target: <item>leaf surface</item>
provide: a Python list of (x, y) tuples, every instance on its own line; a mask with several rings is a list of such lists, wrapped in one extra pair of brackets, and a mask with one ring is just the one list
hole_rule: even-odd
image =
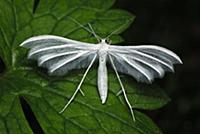
[[(96, 82), (96, 67), (93, 67), (83, 85), (82, 89), (85, 93), (85, 97), (78, 94), (73, 102), (63, 114), (58, 113), (66, 103), (76, 88), (82, 76), (84, 70), (79, 70), (73, 71), (64, 77), (58, 78), (46, 76), (46, 69), (38, 68), (35, 62), (27, 60), (27, 50), (19, 47), (19, 44), (29, 37), (45, 34), (50, 34), (57, 35), (76, 40), (87, 42), (96, 42), (94, 37), (74, 22), (71, 18), (75, 19), (83, 25), (87, 27), (89, 22), (93, 27), (95, 32), (102, 37), (105, 37), (118, 28), (123, 26), (118, 33), (111, 37), (112, 43), (118, 43), (123, 41), (122, 37), (118, 35), (128, 28), (131, 23), (134, 19), (134, 16), (125, 11), (117, 9), (110, 9), (114, 2), (114, 0), (83, 0), (53, 0), (49, 1), (45, 0), (40, 1), (35, 13), (33, 13), (33, 0), (0, 0), (0, 56), (5, 64), (6, 70), (0, 76), (0, 132), (4, 134), (10, 133), (21, 134), (28, 134), (33, 133), (24, 115), (20, 102), (19, 97), (24, 97), (30, 106), (44, 132), (48, 134), (60, 134), (67, 133), (71, 134), (82, 133), (114, 133), (146, 134), (161, 133), (160, 129), (153, 123), (151, 119), (139, 111), (135, 110), (136, 118), (136, 123), (133, 122), (128, 108), (124, 102), (123, 95), (115, 96), (120, 89), (117, 79), (112, 71), (109, 72), (109, 95), (106, 104), (102, 105), (97, 91)], [(126, 77), (123, 79), (130, 101), (134, 108), (141, 109), (156, 109), (161, 107), (167, 103), (169, 99), (163, 91), (154, 86), (141, 86), (134, 82), (133, 78)]]

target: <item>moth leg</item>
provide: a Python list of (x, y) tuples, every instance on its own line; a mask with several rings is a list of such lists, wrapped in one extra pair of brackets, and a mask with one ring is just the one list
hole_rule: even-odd
[[(87, 76), (85, 79), (89, 81), (90, 81), (90, 80)], [(78, 76), (83, 76), (83, 74), (79, 74)]]
[[(84, 92), (80, 89), (80, 94), (81, 92), (82, 96), (85, 96)], [(81, 76), (83, 75), (78, 75)], [(86, 78), (87, 80), (87, 77)]]
[[(122, 90), (119, 90), (116, 95), (117, 96), (121, 95), (123, 92)], [(122, 77), (124, 76), (120, 76), (120, 78)]]
[(126, 94), (126, 92), (121, 80), (118, 73), (115, 65), (114, 64), (113, 60), (109, 54), (109, 56), (110, 60), (114, 70), (117, 77), (122, 90), (120, 91), (122, 91), (126, 102), (129, 108), (134, 122), (135, 122), (135, 118), (132, 106), (131, 105)]
[(82, 96), (85, 96), (84, 92), (80, 89), (80, 94), (81, 92)]
[(108, 38), (107, 37), (108, 44), (112, 44), (112, 40), (111, 40)]
[(68, 107), (75, 97), (78, 92), (78, 91), (82, 90), (80, 88), (86, 76), (93, 64), (97, 56), (97, 54), (95, 54), (95, 55), (88, 67), (83, 76), (81, 80), (74, 93), (68, 102), (59, 113), (60, 113), (60, 114), (64, 112), (67, 107)]
[(124, 92), (121, 90), (117, 92), (119, 93), (116, 94), (116, 96), (118, 96)]

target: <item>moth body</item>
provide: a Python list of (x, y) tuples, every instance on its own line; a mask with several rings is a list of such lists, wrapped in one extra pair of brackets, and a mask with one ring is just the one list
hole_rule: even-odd
[(98, 53), (99, 61), (98, 73), (98, 77), (97, 81), (98, 89), (102, 103), (103, 105), (106, 101), (108, 90), (108, 77), (106, 64), (107, 60), (108, 50), (109, 45), (104, 41), (106, 40), (102, 40), (98, 45), (99, 45)]

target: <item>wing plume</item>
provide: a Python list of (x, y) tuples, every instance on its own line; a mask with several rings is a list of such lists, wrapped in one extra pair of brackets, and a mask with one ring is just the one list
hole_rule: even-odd
[[(155, 78), (161, 78), (163, 77), (165, 72), (174, 72), (174, 69), (173, 65), (176, 64), (182, 64), (182, 62), (178, 56), (174, 53), (168, 49), (157, 46), (148, 45), (138, 46), (116, 46), (112, 45), (109, 49), (109, 53), (113, 56), (114, 60), (117, 64), (116, 68), (117, 68), (119, 72), (125, 73), (130, 75), (134, 77), (138, 81), (139, 81), (147, 83), (151, 83), (154, 79)], [(134, 67), (134, 72), (133, 70)]]
[(39, 66), (44, 67), (48, 69), (48, 73), (51, 75), (61, 76), (66, 74), (69, 70), (83, 68), (87, 67), (92, 59), (92, 58), (96, 52), (96, 45), (94, 44), (86, 43), (72, 40), (61, 37), (50, 35), (41, 35), (43, 36), (38, 36), (30, 38), (24, 41), (20, 46), (27, 47), (25, 48), (30, 48), (30, 50), (28, 54), (28, 58), (31, 59), (37, 60)]
[(140, 67), (142, 66), (138, 64), (134, 61), (130, 61), (127, 59), (122, 58), (122, 55), (110, 54), (111, 58), (112, 57), (114, 64), (115, 62), (116, 68), (119, 72), (124, 73), (130, 75), (136, 79), (136, 80), (140, 82), (151, 83), (152, 79), (149, 71), (143, 67)]

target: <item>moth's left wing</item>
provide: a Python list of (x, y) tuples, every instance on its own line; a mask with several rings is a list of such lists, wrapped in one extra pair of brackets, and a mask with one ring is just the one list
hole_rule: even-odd
[(174, 71), (173, 64), (181, 64), (182, 62), (178, 56), (174, 53), (171, 51), (167, 49), (162, 47), (149, 45), (135, 46), (119, 46), (111, 45), (109, 48), (109, 54), (112, 58), (116, 65), (116, 67), (119, 72), (128, 74), (134, 77), (138, 81), (139, 81), (147, 83), (151, 83), (154, 79), (155, 78), (160, 78), (164, 76), (165, 71), (173, 72)]
[(28, 54), (28, 59), (33, 59), (38, 61), (38, 65), (47, 68), (50, 75), (55, 75), (60, 76), (64, 75), (68, 72), (73, 69), (86, 68), (89, 64), (93, 58), (96, 53), (96, 45), (94, 44), (86, 43), (72, 40), (57, 36), (49, 35), (41, 35), (43, 36), (38, 36), (30, 38), (24, 41), (20, 46), (28, 48), (30, 48), (30, 50)]

